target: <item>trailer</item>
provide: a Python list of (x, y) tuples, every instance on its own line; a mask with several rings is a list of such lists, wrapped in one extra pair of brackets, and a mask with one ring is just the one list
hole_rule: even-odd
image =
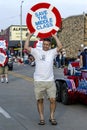
[(69, 67), (64, 68), (64, 72), (65, 78), (58, 78), (55, 80), (56, 88), (57, 92), (56, 90), (56, 100), (59, 102), (61, 102), (66, 105), (74, 103), (79, 102), (86, 104), (87, 104), (87, 69), (81, 68), (79, 66), (79, 60), (78, 62), (76, 61), (70, 63), (72, 67), (70, 71), (70, 64)]

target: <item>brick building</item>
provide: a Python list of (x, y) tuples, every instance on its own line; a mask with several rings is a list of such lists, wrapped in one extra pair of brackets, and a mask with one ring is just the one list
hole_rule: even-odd
[(78, 51), (79, 49), (83, 49), (81, 47), (82, 43), (84, 45), (82, 46), (87, 45), (87, 15), (85, 14), (86, 15), (82, 14), (84, 15), (71, 16), (66, 18), (62, 20), (62, 27), (58, 34), (59, 36), (59, 38), (63, 45), (66, 50), (66, 53), (67, 57), (77, 57)]

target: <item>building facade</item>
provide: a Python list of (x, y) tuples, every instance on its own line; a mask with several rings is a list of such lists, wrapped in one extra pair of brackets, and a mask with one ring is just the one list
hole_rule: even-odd
[(83, 44), (83, 48), (86, 44), (87, 46), (87, 15), (81, 14), (83, 15), (71, 16), (67, 18), (63, 19), (62, 23), (62, 27), (58, 34), (59, 36), (59, 38), (63, 45), (66, 50), (66, 56), (69, 57), (74, 58), (72, 57), (77, 57), (78, 52), (79, 48), (80, 50), (84, 49), (81, 47)]
[[(20, 25), (12, 25), (10, 26), (6, 29), (1, 31), (0, 36), (0, 38), (7, 40), (8, 44), (8, 49), (12, 52), (10, 53), (14, 53), (18, 55), (19, 52), (20, 54), (21, 48), (21, 41), (20, 43), (21, 35), (21, 30)], [(27, 37), (26, 34), (28, 33), (28, 29), (26, 25), (22, 25), (22, 50), (24, 48), (24, 44)], [(31, 40), (31, 47), (33, 43), (33, 42), (37, 40), (38, 39), (34, 36), (32, 36), (30, 40)]]

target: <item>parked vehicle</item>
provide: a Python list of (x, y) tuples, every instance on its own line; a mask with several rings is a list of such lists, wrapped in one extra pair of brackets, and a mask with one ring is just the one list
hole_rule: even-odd
[(83, 103), (87, 104), (87, 70), (85, 69), (80, 69), (79, 64), (79, 62), (73, 62), (69, 63), (71, 64), (71, 70), (68, 68), (64, 68), (64, 75), (67, 77), (60, 79), (62, 78), (58, 78), (55, 80), (57, 92), (56, 95), (56, 100), (59, 102), (61, 102), (66, 105), (69, 104), (74, 103), (78, 101), (82, 102)]

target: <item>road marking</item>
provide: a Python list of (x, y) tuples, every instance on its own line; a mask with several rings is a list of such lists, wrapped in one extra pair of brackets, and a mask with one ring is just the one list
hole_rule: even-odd
[(25, 80), (33, 82), (33, 78), (20, 74), (13, 72), (9, 72), (9, 74), (11, 74), (16, 77), (25, 79)]
[(2, 114), (7, 118), (11, 118), (11, 117), (1, 106), (0, 109), (0, 113)]

